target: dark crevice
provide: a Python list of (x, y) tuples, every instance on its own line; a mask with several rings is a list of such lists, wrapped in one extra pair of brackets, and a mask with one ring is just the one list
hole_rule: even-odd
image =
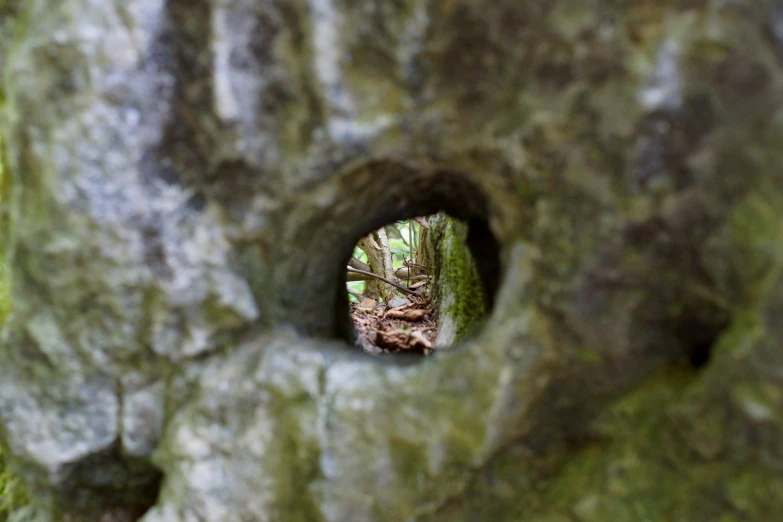
[(501, 266), (499, 254), (500, 247), (488, 224), (485, 219), (471, 219), (468, 223), (467, 245), (475, 262), (483, 288), (483, 294), (486, 310), (489, 311), (493, 308), (496, 295), (500, 284)]
[(686, 356), (689, 363), (694, 369), (702, 369), (709, 363), (715, 343), (720, 337), (726, 326), (726, 322), (710, 323), (696, 319), (688, 319), (682, 321), (676, 328), (676, 337), (682, 341), (686, 347)]
[(163, 475), (160, 473), (156, 473), (152, 479), (139, 489), (139, 497), (142, 501), (135, 505), (132, 514), (135, 520), (140, 520), (150, 509), (156, 505), (161, 491), (163, 480)]
[(700, 342), (700, 343), (693, 345), (688, 355), (689, 363), (696, 369), (700, 369), (706, 366), (709, 361), (711, 355), (713, 344), (712, 342)]
[(72, 515), (80, 516), (85, 520), (90, 519), (132, 521), (141, 519), (157, 502), (163, 479), (162, 471), (150, 464), (146, 458), (137, 458), (123, 455), (118, 443), (104, 451), (97, 453), (79, 462), (69, 473), (68, 486), (60, 494), (58, 503)]

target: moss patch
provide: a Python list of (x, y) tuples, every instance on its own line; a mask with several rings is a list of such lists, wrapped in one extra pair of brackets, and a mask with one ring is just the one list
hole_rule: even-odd
[(6, 462), (4, 454), (4, 449), (0, 446), (0, 521), (4, 522), (8, 519), (12, 512), (28, 504), (29, 500), (27, 491), (25, 487), (18, 478), (9, 469)]
[(459, 341), (475, 329), (484, 317), (486, 312), (482, 285), (472, 256), (467, 246), (467, 225), (440, 213), (431, 220), (431, 231), (428, 237), (430, 242), (429, 249), (432, 258), (429, 264), (434, 267), (433, 280), (433, 299), (439, 312), (441, 324), (447, 316), (454, 321), (456, 329), (455, 341)]
[[(0, 232), (1, 236), (0, 241), (0, 327), (4, 323), (10, 311), (10, 300), (8, 280), (5, 260), (6, 240), (6, 214), (7, 198), (10, 187), (10, 177), (5, 167), (6, 163), (2, 141), (0, 139)], [(28, 494), (23, 484), (9, 469), (5, 455), (7, 451), (0, 443), (0, 522), (6, 521), (12, 512), (28, 503)]]
[(2, 145), (2, 141), (0, 141), (0, 326), (4, 323), (10, 311), (10, 296), (5, 259), (6, 243), (6, 213), (5, 209), (7, 204), (8, 184), (3, 164)]
[[(676, 415), (678, 407), (689, 401), (689, 390), (695, 383), (693, 374), (687, 370), (668, 369), (653, 377), (640, 388), (609, 408), (595, 423), (593, 439), (554, 447), (534, 454), (523, 447), (512, 446), (496, 456), (478, 476), (463, 497), (446, 506), (436, 519), (463, 522), (478, 520), (553, 522), (658, 522), (698, 520), (766, 522), (771, 513), (783, 513), (783, 484), (775, 469), (750, 460), (731, 462), (705, 458), (681, 442), (680, 421)], [(704, 434), (706, 438), (724, 436), (721, 432)]]

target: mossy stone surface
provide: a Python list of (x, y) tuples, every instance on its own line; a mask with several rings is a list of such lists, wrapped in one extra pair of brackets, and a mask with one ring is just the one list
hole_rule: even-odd
[(482, 285), (474, 260), (467, 245), (467, 225), (443, 214), (439, 214), (430, 219), (430, 228), (427, 236), (430, 258), (429, 265), (433, 268), (432, 278), (431, 297), (438, 314), (439, 332), (437, 342), (444, 348), (460, 341), (479, 327), (486, 315), (486, 307)]
[[(783, 11), (776, 2), (675, 1), (602, 3), (568, 0), (327, 1), (40, 0), (2, 2), (0, 131), (11, 178), (6, 254), (12, 308), (0, 342), (0, 425), (9, 458), (31, 489), (30, 514), (48, 522), (123, 521), (247, 520), (357, 522), (520, 520), (548, 522), (709, 520), (765, 522), (781, 509), (783, 315)], [(499, 246), (498, 289), (484, 328), (454, 348), (422, 361), (368, 358), (347, 345), (344, 264), (359, 237), (390, 221), (438, 212), (485, 223)]]

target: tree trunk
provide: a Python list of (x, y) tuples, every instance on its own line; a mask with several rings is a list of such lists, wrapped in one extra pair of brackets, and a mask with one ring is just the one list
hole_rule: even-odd
[[(367, 255), (368, 264), (372, 272), (388, 279), (395, 280), (393, 269), (391, 253), (386, 232), (383, 228), (381, 228), (361, 239), (358, 243), (359, 248)], [(376, 279), (372, 279), (367, 281), (366, 295), (380, 301), (386, 301), (394, 295), (394, 290), (382, 281)]]

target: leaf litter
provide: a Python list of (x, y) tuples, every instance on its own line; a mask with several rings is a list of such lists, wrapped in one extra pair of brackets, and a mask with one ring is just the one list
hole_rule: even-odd
[(351, 314), (356, 330), (358, 340), (365, 351), (375, 354), (394, 353), (404, 353), (428, 356), (436, 349), (434, 341), (437, 334), (437, 318), (428, 301), (424, 298), (416, 299), (400, 306), (392, 307), (369, 298), (357, 303), (351, 303)]

